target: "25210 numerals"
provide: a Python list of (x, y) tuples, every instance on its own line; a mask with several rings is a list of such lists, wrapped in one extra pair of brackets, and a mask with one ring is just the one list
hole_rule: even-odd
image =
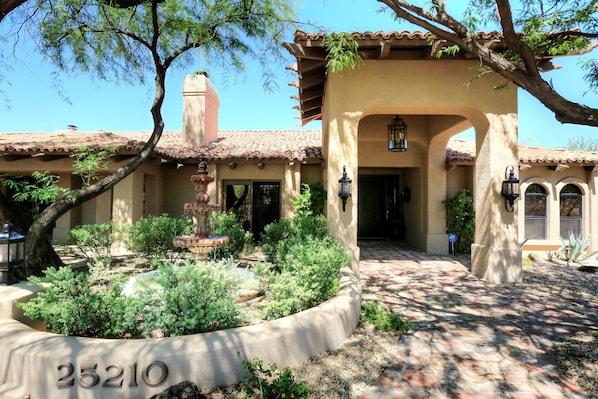
[[(80, 388), (92, 388), (96, 387), (109, 388), (122, 388), (125, 383), (129, 387), (138, 387), (138, 364), (134, 363), (128, 366), (127, 371), (123, 365), (115, 363), (106, 365), (104, 369), (105, 373), (99, 374), (97, 363), (82, 363), (77, 371), (75, 367), (72, 363), (65, 363), (57, 366), (59, 377), (56, 383), (56, 388), (67, 388), (74, 387), (77, 383)], [(164, 362), (160, 361), (154, 361), (141, 369), (140, 375), (142, 382), (151, 387), (155, 387), (161, 385), (168, 378), (168, 368)]]

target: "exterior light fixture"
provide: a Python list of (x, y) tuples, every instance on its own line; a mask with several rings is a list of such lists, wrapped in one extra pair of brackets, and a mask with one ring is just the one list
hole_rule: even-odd
[(352, 181), (347, 175), (345, 166), (343, 166), (343, 173), (341, 179), (339, 179), (339, 192), (338, 194), (342, 201), (343, 207), (343, 212), (345, 211), (347, 199), (352, 196), (352, 189), (351, 185)]
[(514, 201), (520, 196), (519, 189), (519, 179), (515, 176), (514, 171), (514, 167), (511, 165), (506, 167), (505, 174), (505, 180), (502, 181), (502, 188), (501, 193), (505, 200), (505, 209), (509, 212), (514, 212)]
[(15, 267), (23, 262), (25, 256), (24, 245), (25, 237), (12, 229), (12, 223), (5, 223), (0, 234), (0, 285), (9, 285), (19, 282), (15, 271)]
[(403, 152), (407, 151), (407, 140), (406, 136), (407, 130), (407, 126), (403, 120), (397, 115), (391, 122), (388, 126), (388, 150), (391, 152)]

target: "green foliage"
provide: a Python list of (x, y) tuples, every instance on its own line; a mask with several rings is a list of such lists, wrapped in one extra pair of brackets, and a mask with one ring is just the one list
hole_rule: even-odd
[(243, 70), (246, 64), (243, 58), (250, 57), (256, 59), (267, 71), (272, 64), (272, 54), (282, 55), (280, 44), (285, 37), (282, 33), (294, 28), (294, 23), (297, 19), (293, 2), (289, 0), (278, 0), (253, 2), (239, 1), (211, 1), (167, 0), (156, 2), (147, 1), (135, 7), (121, 8), (112, 6), (110, 1), (84, 0), (58, 0), (51, 2), (41, 2), (33, 22), (39, 24), (42, 52), (63, 69), (67, 70), (74, 64), (78, 69), (92, 72), (96, 78), (136, 83), (157, 72), (168, 68), (176, 61), (181, 60), (185, 65), (214, 64), (226, 72), (231, 69)]
[(313, 215), (324, 215), (325, 207), (326, 207), (327, 193), (324, 188), (322, 182), (314, 183), (315, 184), (302, 185), (302, 189), (305, 191), (309, 190), (310, 196), (310, 210)]
[(237, 327), (242, 321), (241, 309), (234, 302), (240, 283), (240, 277), (236, 271), (235, 265), (231, 262), (212, 262), (188, 261), (184, 267), (177, 267), (167, 262), (160, 262), (157, 277), (151, 280), (151, 284), (142, 284), (135, 297), (137, 313), (141, 315), (140, 329), (142, 336), (151, 336), (155, 331), (164, 336), (173, 336), (191, 334)]
[(582, 136), (578, 136), (573, 138), (569, 138), (566, 148), (570, 150), (595, 151), (598, 151), (598, 139), (587, 137)]
[(458, 240), (455, 245), (455, 253), (470, 253), (472, 244), (474, 240), (475, 230), (475, 215), (472, 198), (469, 194), (467, 190), (464, 189), (459, 191), (453, 196), (444, 201), (446, 213), (446, 232), (458, 235)]
[(212, 224), (212, 234), (229, 236), (229, 240), (228, 244), (222, 247), (215, 249), (212, 255), (216, 259), (221, 259), (229, 257), (237, 258), (243, 251), (250, 248), (253, 244), (253, 236), (251, 232), (246, 232), (243, 227), (242, 223), (234, 213), (230, 212), (224, 212), (220, 213), (213, 213), (210, 217), (210, 221)]
[(121, 295), (122, 284), (119, 279), (112, 280), (109, 284), (95, 285), (87, 274), (74, 271), (67, 267), (49, 268), (44, 271), (44, 277), (29, 277), (30, 284), (42, 286), (44, 289), (28, 302), (18, 304), (23, 310), (27, 317), (45, 322), (50, 332), (59, 334), (89, 337), (100, 337), (111, 338), (122, 337), (128, 334), (136, 334), (135, 318), (129, 313), (129, 299)]
[(454, 56), (460, 51), (460, 47), (456, 45), (451, 45), (453, 46), (442, 47), (444, 48), (439, 49), (436, 55), (437, 58), (440, 58), (444, 56)]
[(72, 194), (72, 190), (58, 185), (59, 177), (50, 174), (46, 171), (42, 172), (34, 171), (30, 177), (14, 177), (6, 175), (2, 176), (4, 185), (15, 192), (12, 199), (18, 202), (32, 202), (34, 206), (34, 213), (39, 214), (42, 208), (51, 203), (60, 197)]
[(361, 313), (361, 319), (373, 324), (376, 330), (383, 331), (390, 331), (407, 332), (412, 329), (412, 324), (410, 320), (406, 319), (404, 315), (393, 312), (376, 301), (367, 301), (362, 304)]
[[(337, 240), (327, 236), (325, 237), (306, 237), (301, 241), (295, 240), (288, 246), (286, 255), (280, 262), (277, 269), (269, 270), (261, 276), (266, 279), (265, 295), (267, 299), (261, 307), (267, 319), (274, 319), (295, 313), (317, 305), (326, 300), (338, 292), (340, 275), (343, 268), (349, 264), (350, 259)], [(255, 273), (264, 273), (256, 268)]]
[(304, 190), (294, 202), (295, 215), (289, 219), (283, 219), (275, 223), (266, 226), (262, 235), (260, 244), (263, 252), (273, 263), (279, 264), (286, 256), (289, 251), (289, 247), (297, 243), (312, 239), (322, 239), (328, 236), (328, 230), (326, 218), (320, 214), (314, 216), (311, 198), (311, 191), (308, 186), (304, 186)]
[(327, 72), (338, 73), (346, 69), (353, 70), (360, 66), (363, 62), (361, 55), (358, 52), (358, 44), (353, 38), (350, 33), (343, 32), (341, 33), (333, 33), (327, 34), (324, 38), (323, 43), (327, 51), (327, 65), (326, 63)]
[(173, 243), (173, 238), (177, 235), (190, 234), (192, 226), (192, 222), (190, 218), (173, 218), (164, 214), (160, 216), (151, 216), (140, 219), (130, 228), (128, 244), (130, 249), (134, 251), (145, 255), (151, 258), (162, 258), (172, 251), (182, 251), (182, 249), (175, 247)]
[(112, 221), (101, 224), (82, 225), (72, 229), (69, 232), (69, 242), (77, 246), (83, 254), (89, 261), (102, 263), (109, 266), (112, 256), (111, 249), (112, 245), (118, 237), (121, 230)]
[(576, 236), (574, 232), (570, 230), (568, 240), (567, 242), (563, 237), (560, 237), (561, 242), (561, 246), (557, 252), (558, 256), (562, 259), (568, 261), (575, 262), (582, 261), (598, 253), (598, 250), (586, 255), (585, 251), (588, 247), (590, 243), (590, 239), (582, 237), (581, 233)]
[(71, 156), (75, 158), (73, 165), (73, 174), (79, 175), (81, 178), (83, 183), (83, 187), (89, 186), (94, 182), (99, 179), (97, 172), (107, 167), (109, 163), (108, 158), (118, 151), (117, 147), (111, 146), (102, 148), (98, 150), (93, 150), (86, 146), (82, 146)]
[(309, 387), (305, 384), (297, 384), (292, 371), (289, 367), (279, 370), (276, 364), (272, 364), (268, 367), (264, 366), (263, 361), (255, 357), (251, 362), (244, 360), (242, 362), (244, 368), (249, 376), (243, 377), (242, 381), (245, 390), (248, 395), (253, 395), (252, 398), (261, 399), (277, 399), (284, 398), (309, 399)]

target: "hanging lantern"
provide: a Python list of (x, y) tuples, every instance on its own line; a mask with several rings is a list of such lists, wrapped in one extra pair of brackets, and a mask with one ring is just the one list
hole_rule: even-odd
[(514, 170), (514, 166), (508, 166), (505, 171), (505, 180), (503, 180), (502, 185), (501, 193), (505, 200), (505, 209), (509, 212), (514, 212), (514, 201), (520, 196), (519, 189), (519, 178), (515, 177)]
[(346, 172), (346, 168), (347, 167), (343, 166), (343, 173), (341, 179), (339, 179), (339, 192), (338, 194), (342, 201), (343, 207), (343, 211), (345, 211), (347, 199), (352, 196), (352, 189), (351, 185), (352, 181), (348, 176)]
[(388, 126), (388, 150), (391, 152), (405, 152), (407, 149), (407, 140), (406, 136), (407, 130), (407, 126), (403, 120), (397, 115), (391, 122)]

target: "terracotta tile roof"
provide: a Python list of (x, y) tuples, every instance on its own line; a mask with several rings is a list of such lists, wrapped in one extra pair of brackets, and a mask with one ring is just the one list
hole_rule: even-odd
[[(175, 161), (222, 160), (232, 160), (281, 159), (301, 161), (322, 159), (321, 134), (320, 130), (277, 130), (255, 131), (219, 131), (219, 136), (216, 141), (198, 149), (194, 149), (183, 145), (181, 131), (165, 131), (154, 151), (154, 156)], [(138, 151), (151, 134), (150, 132), (96, 132), (63, 131), (52, 133), (12, 133), (0, 134), (0, 154), (21, 155), (42, 153), (49, 154), (69, 154), (84, 145), (94, 148), (106, 146), (117, 146), (120, 154), (129, 154)]]
[[(590, 151), (559, 149), (536, 147), (519, 144), (519, 162), (522, 164), (554, 165), (559, 164), (570, 164), (593, 165), (598, 164), (598, 152)], [(447, 151), (447, 162), (470, 164), (474, 164), (476, 151), (475, 142), (457, 139), (453, 139), (449, 141)]]
[(108, 146), (117, 146), (120, 153), (136, 152), (143, 146), (143, 142), (132, 140), (117, 134), (106, 132), (98, 132), (88, 133), (69, 130), (50, 133), (6, 133), (0, 134), (0, 153), (21, 154), (34, 154), (38, 153), (53, 154), (67, 154), (76, 150), (84, 146), (91, 148), (102, 148)]
[[(216, 161), (235, 160), (294, 160), (299, 161), (323, 159), (321, 135), (320, 130), (244, 130), (238, 131), (224, 130), (219, 132), (219, 139), (200, 149), (193, 149), (183, 145), (181, 131), (165, 131), (154, 153), (154, 157), (183, 162), (196, 162), (200, 160)], [(21, 155), (50, 154), (67, 155), (84, 145), (94, 148), (112, 145), (119, 147), (119, 154), (131, 154), (137, 152), (142, 147), (151, 132), (97, 132), (61, 131), (52, 133), (8, 133), (0, 134), (0, 154)], [(598, 152), (535, 147), (519, 144), (520, 163), (544, 165), (569, 164), (594, 165), (598, 163)], [(447, 145), (447, 162), (461, 164), (473, 164), (475, 160), (475, 142), (452, 138)]]

